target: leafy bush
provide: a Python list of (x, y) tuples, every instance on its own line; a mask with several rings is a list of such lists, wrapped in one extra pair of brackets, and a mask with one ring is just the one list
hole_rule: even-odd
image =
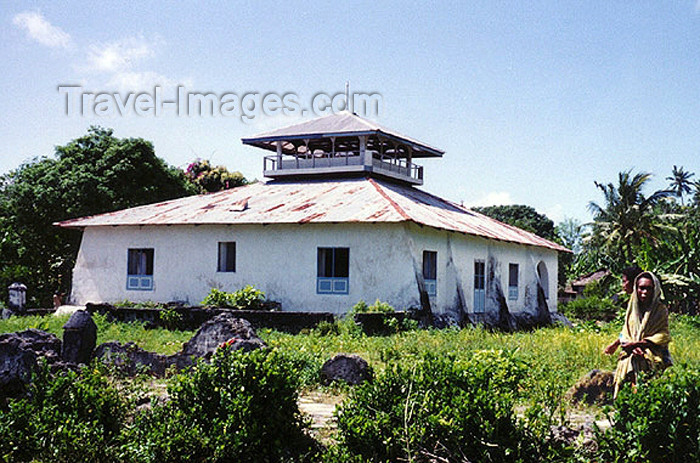
[(67, 371), (53, 376), (45, 363), (35, 374), (27, 398), (9, 400), (5, 409), (0, 412), (0, 457), (3, 461), (24, 462), (34, 461), (73, 462), (77, 459), (86, 462), (102, 462), (115, 461), (120, 442), (120, 435), (130, 403), (116, 386), (108, 381), (101, 366), (97, 364), (84, 368), (79, 372)]
[(201, 304), (205, 306), (224, 307), (246, 310), (259, 310), (263, 309), (265, 300), (265, 293), (250, 285), (246, 285), (245, 287), (234, 292), (230, 293), (214, 288), (212, 288), (210, 292)]
[(575, 299), (566, 303), (561, 304), (559, 309), (565, 316), (586, 320), (597, 320), (608, 321), (612, 320), (617, 316), (621, 309), (615, 302), (608, 298), (602, 298), (598, 296), (590, 296), (588, 297)]
[(615, 403), (616, 411), (612, 417), (613, 426), (605, 432), (598, 431), (599, 451), (598, 455), (601, 461), (621, 462), (680, 463), (695, 461), (700, 461), (700, 370), (681, 366), (668, 371), (658, 380), (640, 382), (635, 393), (631, 387), (623, 387)]
[(350, 396), (337, 412), (339, 433), (337, 448), (330, 453), (331, 459), (379, 462), (394, 461), (472, 461), (507, 462), (534, 461), (536, 454), (535, 445), (518, 423), (513, 411), (518, 386), (526, 373), (525, 366), (512, 353), (501, 351), (481, 351), (464, 361), (458, 361), (452, 356), (427, 356), (412, 367), (394, 366), (372, 383), (366, 383), (353, 390)]
[(313, 328), (312, 333), (319, 336), (338, 335), (340, 334), (340, 329), (339, 325), (336, 321), (330, 322), (323, 320), (318, 323), (316, 327)]
[(190, 372), (178, 376), (169, 388), (170, 401), (151, 412), (139, 416), (128, 440), (130, 444), (129, 451), (132, 460), (155, 462), (184, 462), (195, 461), (218, 462), (241, 461), (301, 461), (314, 452), (314, 442), (304, 433), (307, 426), (297, 406), (296, 378), (289, 362), (272, 350), (259, 350), (249, 353), (223, 348), (214, 353), (211, 364), (200, 363)]
[(159, 313), (159, 317), (162, 322), (166, 328), (171, 329), (175, 329), (179, 326), (184, 316), (173, 307), (164, 307)]
[(584, 297), (591, 297), (606, 298), (616, 291), (613, 287), (619, 288), (619, 281), (610, 274), (589, 283), (584, 288), (583, 293)]
[(351, 312), (352, 314), (359, 313), (383, 313), (387, 314), (395, 312), (395, 309), (390, 304), (380, 301), (378, 298), (373, 305), (369, 305), (363, 300), (361, 300), (352, 307)]
[(147, 309), (163, 308), (166, 304), (150, 300), (138, 302), (131, 301), (126, 299), (119, 301), (112, 304), (116, 308), (126, 308)]

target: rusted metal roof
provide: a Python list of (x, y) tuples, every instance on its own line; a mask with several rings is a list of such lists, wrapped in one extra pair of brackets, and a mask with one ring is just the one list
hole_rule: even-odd
[(184, 198), (56, 223), (59, 227), (78, 228), (105, 226), (138, 226), (228, 224), (384, 223), (412, 222), (421, 225), (501, 241), (547, 248), (570, 253), (566, 248), (533, 234), (506, 224), (410, 186), (373, 178), (339, 178), (339, 179), (261, 182), (215, 193)]
[(378, 136), (411, 146), (413, 150), (413, 157), (442, 157), (444, 151), (399, 133), (347, 111), (344, 111), (259, 134), (252, 137), (242, 139), (243, 143), (276, 152), (276, 141), (284, 141), (337, 137)]
[(595, 271), (579, 277), (571, 282), (571, 286), (578, 286), (582, 287), (606, 277), (611, 274), (610, 270), (606, 269), (599, 269)]

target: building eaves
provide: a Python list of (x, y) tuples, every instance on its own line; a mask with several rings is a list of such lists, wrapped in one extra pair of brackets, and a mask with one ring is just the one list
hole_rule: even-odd
[(410, 186), (369, 178), (343, 178), (331, 180), (257, 183), (216, 193), (189, 197), (92, 216), (63, 221), (54, 225), (66, 228), (78, 228), (108, 226), (210, 225), (263, 224), (354, 223), (394, 223), (407, 221), (434, 228), (506, 242), (547, 248), (563, 252), (570, 252), (566, 248), (533, 234), (502, 223)]

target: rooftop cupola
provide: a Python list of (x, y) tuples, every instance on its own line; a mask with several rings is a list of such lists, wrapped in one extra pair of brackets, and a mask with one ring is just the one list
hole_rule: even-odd
[(366, 173), (387, 177), (416, 185), (423, 185), (423, 167), (414, 163), (415, 158), (441, 157), (445, 152), (385, 128), (349, 112), (341, 112), (242, 139), (243, 144), (255, 146), (274, 152), (275, 155), (265, 156), (263, 162), (263, 176), (276, 179), (320, 176), (355, 175)]

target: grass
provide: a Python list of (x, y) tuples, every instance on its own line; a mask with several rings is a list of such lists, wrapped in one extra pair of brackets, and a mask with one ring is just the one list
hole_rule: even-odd
[[(118, 341), (122, 343), (133, 342), (143, 349), (166, 355), (172, 354), (180, 350), (183, 343), (187, 341), (194, 335), (194, 331), (171, 331), (161, 328), (145, 329), (143, 324), (134, 322), (130, 323), (110, 322), (102, 315), (94, 314), (93, 318), (97, 326), (97, 345), (110, 341)], [(12, 317), (0, 321), (0, 333), (14, 332), (33, 328), (52, 333), (61, 338), (63, 334), (63, 325), (68, 321), (69, 315), (61, 316), (42, 316)]]
[[(602, 353), (603, 348), (618, 336), (621, 325), (619, 321), (607, 323), (579, 322), (573, 328), (557, 327), (541, 329), (535, 331), (510, 334), (487, 331), (479, 328), (410, 331), (387, 336), (365, 336), (341, 326), (339, 334), (320, 335), (313, 332), (302, 335), (292, 335), (269, 330), (261, 330), (260, 334), (266, 343), (305, 363), (310, 367), (319, 368), (324, 361), (339, 353), (353, 353), (365, 358), (377, 373), (396, 363), (411, 364), (427, 353), (467, 358), (475, 352), (483, 350), (511, 350), (530, 367), (532, 373), (524, 385), (524, 395), (530, 403), (544, 400), (555, 401), (560, 400), (567, 390), (584, 375), (593, 369), (614, 370), (617, 356), (607, 356)], [(692, 366), (700, 366), (700, 319), (692, 317), (671, 315), (671, 332), (673, 339), (670, 349), (673, 357), (677, 363), (682, 362)], [(308, 375), (309, 380), (313, 381), (314, 376)]]
[[(326, 360), (339, 353), (354, 353), (364, 358), (378, 374), (394, 363), (410, 364), (428, 353), (466, 358), (481, 350), (511, 350), (530, 366), (532, 373), (525, 387), (533, 389), (533, 400), (541, 400), (536, 392), (561, 395), (582, 376), (594, 368), (613, 370), (617, 358), (603, 355), (601, 350), (619, 334), (620, 322), (603, 323), (583, 322), (576, 324), (574, 328), (554, 327), (528, 332), (509, 334), (488, 331), (478, 328), (408, 331), (386, 336), (368, 336), (361, 334), (347, 322), (341, 320), (338, 334), (323, 334), (313, 331), (305, 334), (293, 335), (266, 329), (259, 330), (260, 335), (266, 343), (297, 361), (306, 387), (314, 387), (318, 378), (317, 372)], [(168, 355), (179, 351), (184, 343), (194, 335), (193, 331), (171, 331), (159, 328), (146, 330), (141, 323), (108, 322), (104, 316), (94, 315), (98, 330), (97, 344), (109, 341), (133, 342), (144, 349)], [(670, 349), (675, 361), (700, 367), (700, 318), (671, 315), (671, 332), (673, 339)], [(69, 317), (44, 316), (40, 317), (13, 317), (0, 321), (0, 332), (11, 332), (34, 328), (50, 332), (62, 338), (62, 327)]]

